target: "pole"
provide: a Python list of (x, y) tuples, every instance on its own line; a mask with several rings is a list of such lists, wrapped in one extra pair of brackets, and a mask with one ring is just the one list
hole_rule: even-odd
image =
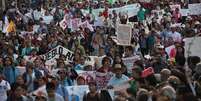
[(1, 4), (2, 2), (1, 6), (3, 6), (1, 8), (3, 12), (6, 8), (5, 1), (6, 0), (2, 0)]

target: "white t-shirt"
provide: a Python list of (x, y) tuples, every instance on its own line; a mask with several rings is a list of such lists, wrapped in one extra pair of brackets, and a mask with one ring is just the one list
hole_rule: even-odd
[(11, 88), (10, 85), (7, 81), (3, 80), (0, 82), (0, 97), (1, 101), (6, 101), (7, 99), (7, 90), (8, 92)]

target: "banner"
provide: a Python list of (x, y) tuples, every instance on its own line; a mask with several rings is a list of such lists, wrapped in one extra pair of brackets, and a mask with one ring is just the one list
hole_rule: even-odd
[(185, 40), (185, 54), (186, 58), (189, 54), (189, 56), (199, 56), (201, 59), (201, 52), (200, 54), (201, 50), (201, 43), (200, 45), (201, 41), (201, 37), (194, 37), (196, 38), (193, 37), (191, 38), (187, 38), (183, 39)]
[[(137, 3), (135, 4), (128, 5), (121, 7), (117, 8), (113, 8), (109, 9), (109, 14), (112, 14), (112, 11), (115, 10), (117, 14), (124, 12), (128, 14), (128, 17), (136, 16), (138, 11), (139, 11), (140, 5), (141, 4)], [(104, 11), (104, 9), (102, 8), (98, 9), (93, 9), (93, 12), (92, 12), (96, 19), (99, 15), (99, 13)], [(82, 9), (83, 14), (85, 15), (89, 14), (89, 11), (88, 10), (84, 10)]]
[(120, 45), (130, 45), (131, 43), (132, 31), (132, 27), (129, 25), (119, 24), (117, 27), (117, 40)]
[(188, 8), (189, 8), (190, 15), (200, 15), (201, 13), (201, 3), (198, 3), (194, 4), (188, 4)]
[[(61, 54), (66, 56), (66, 61), (68, 62), (72, 62), (74, 57), (74, 53), (68, 49), (64, 47), (59, 45), (60, 46), (58, 46), (54, 48), (45, 54), (40, 56), (47, 62), (45, 64), (50, 66), (55, 64), (56, 62), (55, 58), (56, 59), (60, 57), (58, 56), (61, 55)], [(89, 56), (85, 57), (85, 65), (89, 65), (94, 66), (95, 64), (95, 60), (97, 56)]]
[[(66, 87), (68, 91), (69, 97), (69, 101), (83, 101), (83, 99), (84, 95), (88, 93), (89, 92), (89, 88), (88, 85), (82, 85), (80, 86), (68, 86)], [(77, 100), (74, 100), (75, 99)]]
[(132, 71), (133, 66), (135, 61), (140, 60), (140, 56), (132, 56), (134, 57), (122, 58), (123, 63), (126, 65), (126, 66), (129, 73), (133, 72)]
[(58, 59), (60, 54), (67, 56), (66, 57), (66, 61), (72, 62), (73, 61), (74, 53), (71, 51), (67, 49), (62, 46), (60, 46), (60, 45), (56, 47), (45, 54), (41, 56), (46, 62), (46, 64), (50, 64), (54, 63), (53, 60), (54, 62), (57, 57)]

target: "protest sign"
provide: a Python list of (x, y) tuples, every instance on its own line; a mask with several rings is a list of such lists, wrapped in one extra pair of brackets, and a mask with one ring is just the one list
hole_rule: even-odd
[(46, 62), (46, 64), (51, 64), (53, 60), (54, 61), (57, 57), (58, 58), (60, 54), (67, 56), (66, 57), (66, 61), (72, 62), (71, 61), (73, 60), (74, 54), (73, 52), (67, 49), (62, 46), (61, 47), (60, 45), (56, 47), (51, 50), (45, 54), (41, 56)]
[(79, 25), (79, 27), (83, 28), (83, 29), (87, 28), (91, 31), (95, 31), (94, 30), (91, 24), (90, 25), (88, 21), (83, 21), (85, 22), (81, 22)]
[(97, 56), (89, 56), (85, 57), (85, 63), (86, 67), (88, 65), (92, 65), (90, 66), (94, 67), (96, 62)]
[(123, 63), (126, 65), (126, 66), (129, 73), (133, 72), (132, 71), (133, 66), (135, 61), (139, 60), (141, 58), (138, 56), (132, 56), (134, 57), (122, 58)]
[(96, 82), (99, 89), (105, 89), (103, 88), (107, 87), (107, 85), (109, 81), (113, 74), (111, 73), (104, 73), (96, 72)]
[(184, 39), (185, 43), (185, 55), (186, 57), (191, 56), (199, 56), (201, 59), (201, 53), (200, 55), (201, 49), (201, 43), (200, 45), (201, 41), (201, 37), (194, 37), (190, 38), (186, 38)]
[(194, 4), (188, 4), (188, 8), (189, 8), (190, 15), (200, 15), (201, 13), (201, 3), (198, 3)]
[(131, 43), (132, 28), (130, 25), (126, 25), (120, 24), (117, 26), (117, 40), (120, 45), (130, 45)]
[(79, 26), (80, 22), (81, 24), (81, 19), (79, 18), (73, 18), (75, 19), (71, 19), (70, 27), (72, 31), (74, 31), (78, 30)]
[(49, 23), (53, 21), (53, 16), (44, 16), (42, 17), (44, 22), (44, 23), (49, 24), (51, 24)]
[(96, 75), (95, 71), (86, 71), (80, 70), (76, 70), (76, 72), (77, 72), (79, 76), (81, 76), (85, 78), (86, 82), (90, 82), (95, 80), (96, 79)]
[[(45, 54), (40, 56), (46, 61), (45, 64), (47, 65), (51, 65), (55, 64), (55, 59), (59, 58), (59, 55), (65, 55), (66, 57), (66, 61), (68, 62), (72, 62), (74, 57), (74, 53), (68, 49), (64, 47), (59, 45), (60, 46), (58, 46), (54, 48)], [(85, 64), (93, 66), (95, 65), (95, 60), (96, 56), (86, 56)]]
[(75, 100), (78, 101), (83, 101), (83, 98), (85, 94), (87, 94), (88, 91), (89, 93), (89, 89), (88, 85), (82, 85), (78, 86), (68, 86), (66, 87), (68, 91), (69, 96), (69, 100), (71, 101), (75, 101), (73, 100), (74, 97), (78, 97), (80, 99)]
[(64, 18), (59, 24), (59, 25), (63, 30), (67, 28), (67, 22)]
[(174, 11), (175, 11), (176, 7), (177, 8), (180, 10), (181, 9), (181, 5), (177, 4), (175, 5), (170, 5), (171, 10)]

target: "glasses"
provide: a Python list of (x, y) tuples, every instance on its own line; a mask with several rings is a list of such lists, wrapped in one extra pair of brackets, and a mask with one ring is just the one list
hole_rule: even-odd
[(58, 74), (65, 74), (67, 72), (62, 71), (58, 71)]

